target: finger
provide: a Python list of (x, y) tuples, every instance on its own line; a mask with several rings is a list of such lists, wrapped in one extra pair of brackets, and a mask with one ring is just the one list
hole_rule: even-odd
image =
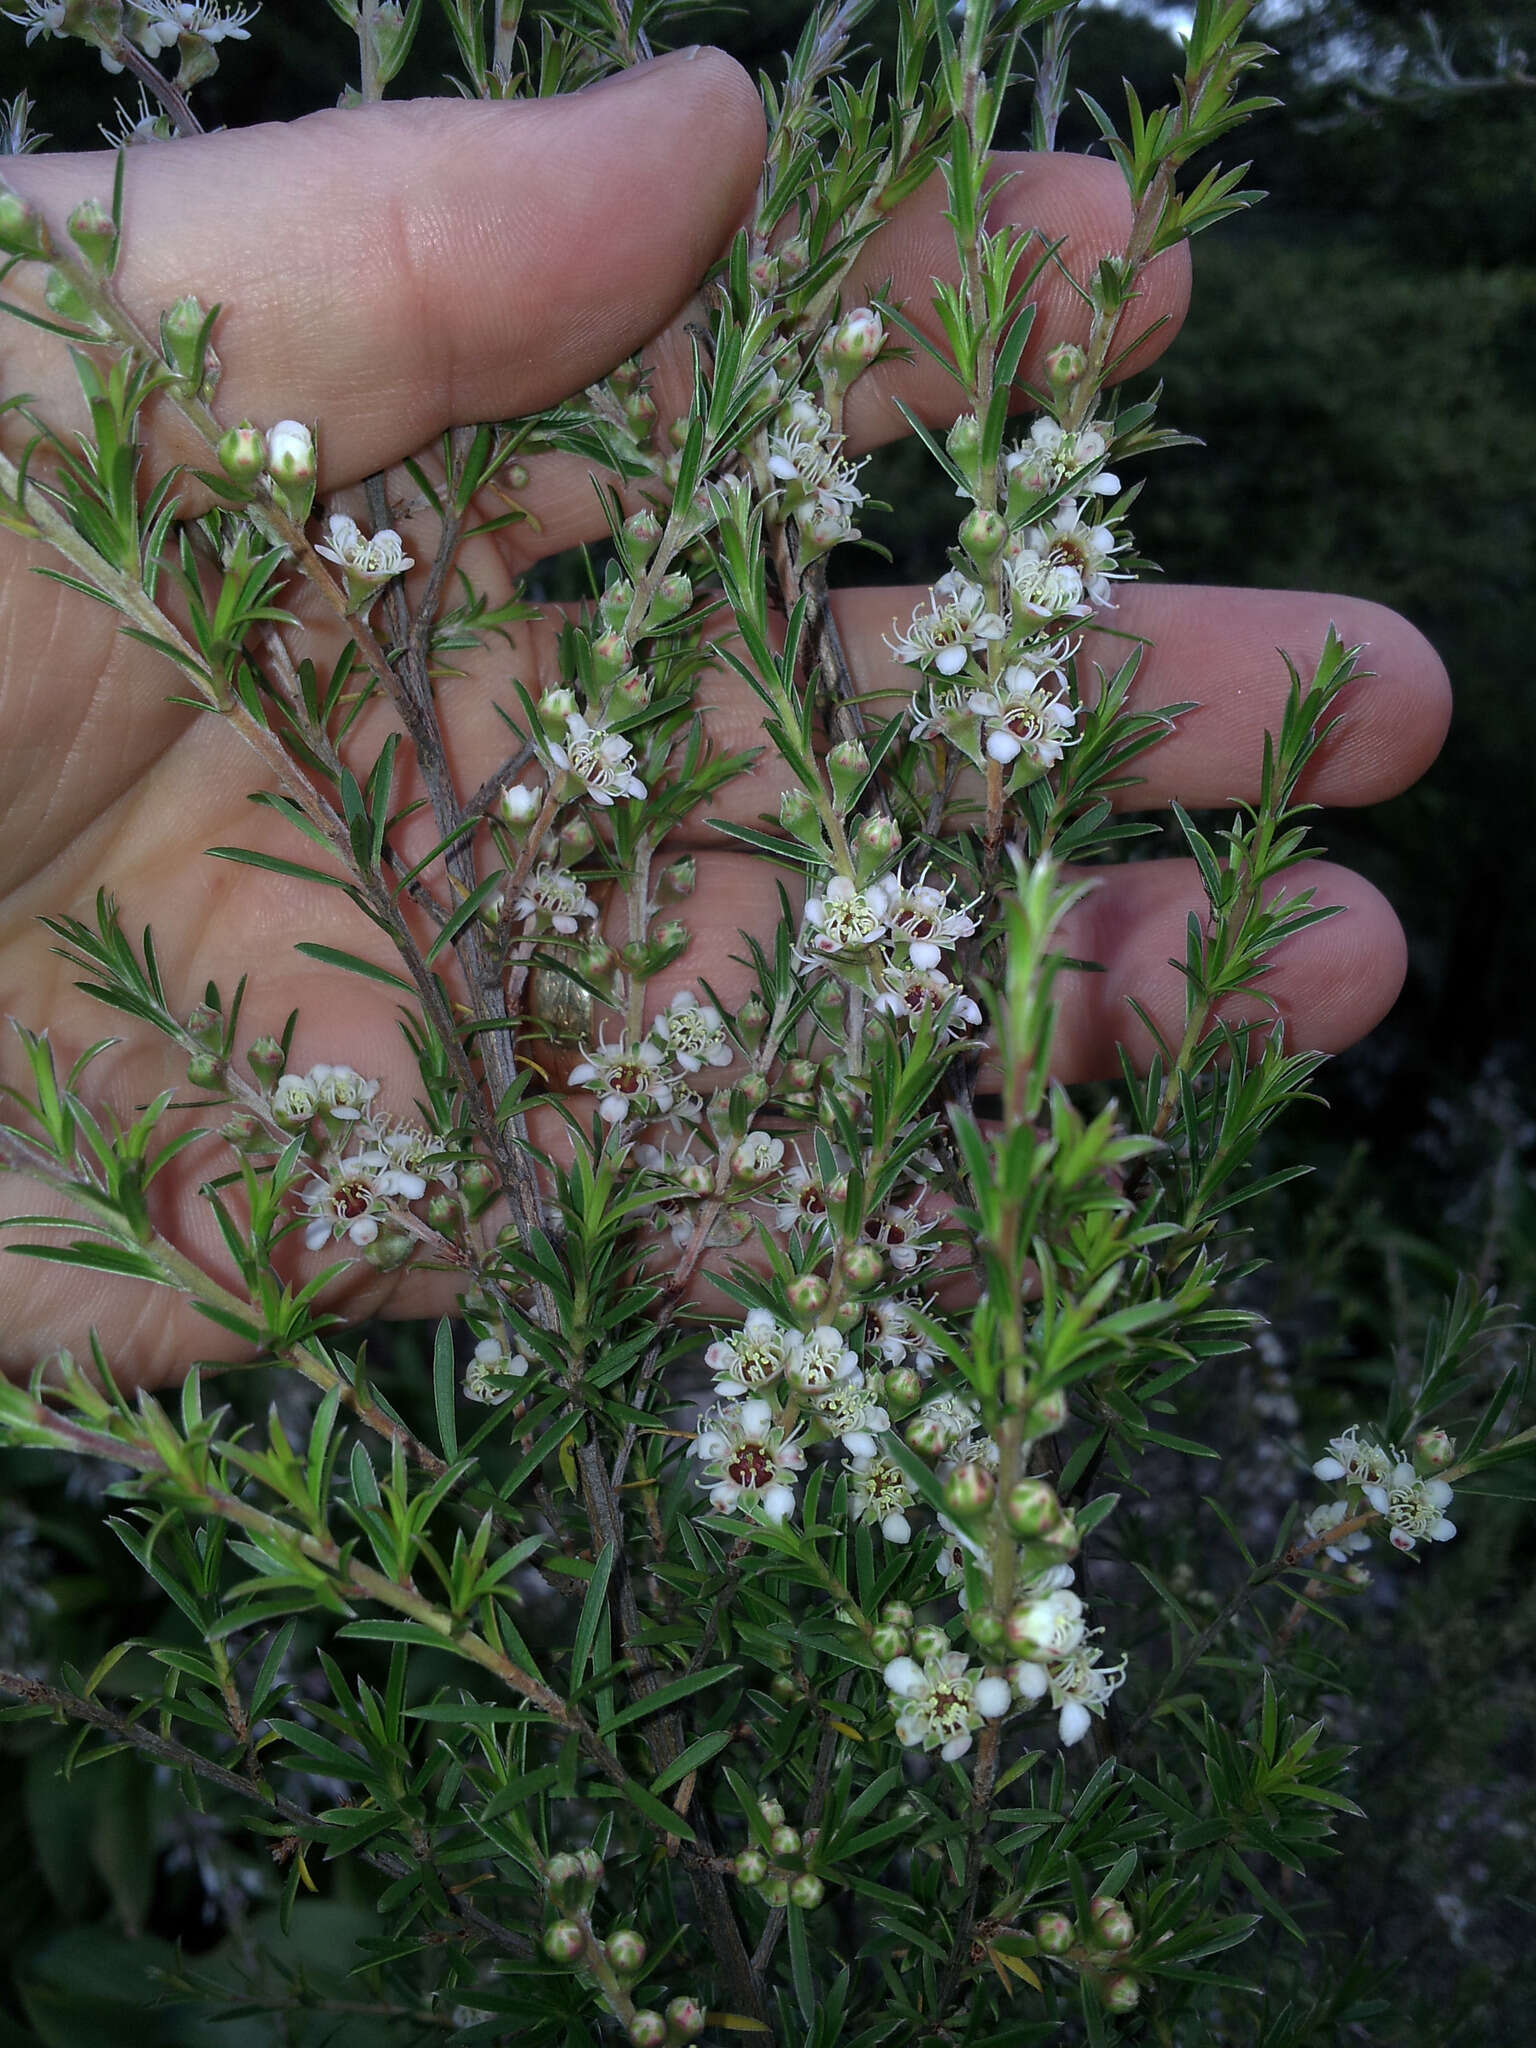
[[(1024, 385), (1042, 381), (1044, 356), (1061, 343), (1087, 341), (1089, 310), (1080, 290), (1105, 256), (1123, 254), (1131, 232), (1131, 206), (1121, 172), (1106, 160), (1052, 154), (999, 156), (988, 223), (995, 232), (1010, 226), (1037, 230), (1022, 252), (1015, 273), (1022, 281), (1047, 247), (1060, 243), (1058, 255), (1045, 264), (1031, 293), (1037, 311), (1014, 385), (1018, 405), (1025, 405)], [(958, 264), (943, 178), (935, 174), (859, 251), (842, 292), (845, 307), (876, 294), (896, 303), (936, 347), (944, 344), (933, 301), (936, 280), (958, 281)], [(960, 388), (937, 361), (902, 337), (892, 337), (909, 351), (909, 360), (886, 359), (853, 386), (845, 405), (848, 452), (860, 454), (909, 432), (902, 404), (930, 426), (947, 427), (964, 405)], [(607, 529), (588, 465), (574, 457), (554, 455), (532, 462), (529, 487), (518, 495), (536, 522), (510, 541), (516, 564), (601, 538)], [(1153, 362), (1177, 334), (1188, 308), (1190, 271), (1187, 247), (1181, 243), (1150, 262), (1116, 343), (1116, 354), (1130, 350), (1115, 380)], [(651, 392), (663, 421), (687, 412), (692, 382), (689, 313), (666, 329), (646, 353), (652, 367)]]
[[(759, 176), (763, 138), (761, 105), (747, 75), (720, 51), (677, 52), (573, 96), (508, 104), (430, 100), (316, 114), (279, 128), (271, 125), (133, 149), (125, 158), (124, 251), (118, 282), (128, 304), (153, 331), (160, 311), (186, 292), (226, 308), (215, 337), (224, 372), (216, 400), (221, 418), (318, 420), (323, 485), (352, 480), (413, 452), (449, 425), (526, 413), (570, 395), (632, 353), (680, 308), (743, 214)], [(19, 157), (6, 177), (58, 225), (78, 201), (110, 192), (115, 159), (101, 154)], [(58, 343), (42, 338), (20, 380), (49, 406), (64, 395)]]
[[(1118, 603), (1084, 636), (1076, 665), (1078, 685), (1090, 699), (1097, 696), (1099, 670), (1114, 674), (1139, 642), (1145, 646), (1129, 706), (1145, 713), (1176, 702), (1192, 702), (1165, 739), (1136, 760), (1136, 783), (1115, 797), (1122, 809), (1160, 807), (1174, 797), (1190, 808), (1258, 797), (1265, 735), (1279, 729), (1291, 680), (1286, 658), (1309, 680), (1331, 624), (1346, 646), (1360, 646), (1360, 675), (1336, 700), (1337, 724), (1307, 772), (1302, 793), (1311, 801), (1348, 806), (1375, 803), (1408, 787), (1435, 759), (1449, 726), (1451, 692), (1443, 665), (1427, 640), (1402, 617), (1368, 600), (1323, 594), (1138, 583), (1122, 586)], [(892, 656), (885, 637), (908, 621), (923, 591), (861, 588), (835, 592), (833, 603), (854, 678), (884, 716), (910, 699), (920, 677)]]

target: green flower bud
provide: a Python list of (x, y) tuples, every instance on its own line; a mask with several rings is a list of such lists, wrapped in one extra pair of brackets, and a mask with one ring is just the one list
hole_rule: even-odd
[(806, 1872), (795, 1877), (790, 1886), (790, 1902), (803, 1910), (812, 1910), (821, 1903), (825, 1895), (825, 1884), (815, 1873)]
[(202, 388), (210, 360), (208, 344), (209, 321), (207, 311), (194, 295), (184, 295), (162, 314), (160, 325), (162, 346), (167, 362), (196, 389)]
[(589, 820), (579, 814), (566, 820), (559, 831), (558, 840), (561, 858), (567, 864), (574, 863), (589, 854), (595, 844), (595, 834)]
[(0, 178), (0, 254), (34, 260), (47, 260), (53, 253), (53, 245), (43, 218), (34, 207)]
[(605, 1867), (601, 1858), (594, 1849), (587, 1847), (578, 1852), (578, 1857), (584, 1882), (593, 1895), (602, 1882), (605, 1874)]
[(459, 1180), (470, 1218), (478, 1218), (493, 1202), (500, 1190), (499, 1176), (487, 1162), (476, 1159), (470, 1161), (460, 1170)]
[(233, 481), (246, 486), (255, 484), (266, 468), (267, 456), (266, 441), (260, 430), (250, 421), (244, 421), (226, 431), (217, 444), (218, 459), (226, 475)]
[(865, 747), (856, 739), (839, 742), (827, 754), (827, 765), (835, 801), (840, 812), (845, 811), (863, 786), (870, 772), (870, 763)]
[(1034, 1933), (1041, 1952), (1047, 1955), (1060, 1956), (1068, 1952), (1076, 1941), (1076, 1926), (1068, 1915), (1057, 1911), (1038, 1916), (1034, 1924)]
[(800, 1697), (799, 1690), (792, 1676), (786, 1672), (777, 1672), (771, 1680), (769, 1688), (771, 1695), (780, 1705), (787, 1706), (795, 1704)]
[(693, 2041), (702, 2033), (706, 2023), (706, 2010), (697, 2000), (687, 1995), (680, 1995), (671, 1999), (666, 2008), (667, 2022), (675, 2039), (683, 2043)]
[(555, 1923), (546, 1931), (543, 1941), (544, 1952), (549, 1959), (558, 1963), (570, 1964), (578, 1960), (585, 1951), (586, 1939), (582, 1927), (576, 1922), (567, 1920)]
[(664, 578), (659, 586), (646, 616), (645, 631), (653, 633), (674, 621), (687, 611), (693, 600), (693, 588), (690, 578), (682, 572), (673, 572)]
[(1141, 1999), (1141, 1988), (1137, 1979), (1121, 1971), (1103, 1979), (1100, 1986), (1101, 1996), (1106, 2009), (1113, 2013), (1127, 2013), (1135, 2009)]
[(923, 1382), (920, 1374), (912, 1366), (897, 1366), (884, 1375), (884, 1405), (892, 1415), (898, 1417), (906, 1413), (921, 1400), (923, 1393)]
[(1056, 1433), (1066, 1424), (1069, 1412), (1066, 1393), (1060, 1389), (1054, 1389), (1036, 1398), (1026, 1418), (1026, 1433), (1034, 1439)]
[(948, 1432), (937, 1418), (921, 1412), (907, 1426), (904, 1437), (908, 1447), (927, 1462), (931, 1462), (942, 1455), (949, 1442)]
[(890, 1601), (885, 1604), (880, 1611), (880, 1618), (882, 1622), (899, 1629), (908, 1630), (914, 1625), (915, 1617), (913, 1609), (906, 1602)]
[(755, 1050), (760, 1045), (770, 1019), (769, 1012), (759, 996), (754, 993), (748, 996), (736, 1012), (735, 1023), (737, 1032), (749, 1050)]
[(1062, 1511), (1058, 1498), (1049, 1483), (1040, 1478), (1026, 1478), (1017, 1482), (1010, 1491), (1004, 1507), (1010, 1529), (1023, 1538), (1040, 1538), (1060, 1525)]
[(989, 1653), (1000, 1649), (1005, 1639), (1004, 1624), (1001, 1616), (993, 1609), (983, 1608), (969, 1613), (967, 1619), (968, 1632), (980, 1648)]
[(780, 1873), (771, 1873), (759, 1887), (760, 1894), (771, 1907), (782, 1908), (788, 1904), (790, 1892), (789, 1878)]
[(950, 1647), (949, 1637), (944, 1629), (934, 1624), (922, 1624), (913, 1631), (911, 1641), (911, 1654), (920, 1664), (929, 1658), (940, 1655), (948, 1651)]
[(1064, 342), (1048, 353), (1043, 361), (1051, 388), (1059, 394), (1065, 392), (1080, 380), (1087, 370), (1087, 355), (1079, 345)]
[(740, 1882), (749, 1887), (759, 1886), (768, 1875), (770, 1867), (766, 1855), (755, 1846), (749, 1846), (739, 1852), (734, 1861), (735, 1874)]
[(881, 1623), (871, 1631), (870, 1647), (873, 1654), (882, 1666), (907, 1653), (908, 1639), (905, 1630)]
[(629, 641), (617, 630), (608, 630), (597, 635), (590, 644), (594, 682), (600, 687), (615, 680), (631, 665), (632, 653)]
[(759, 1812), (763, 1821), (770, 1829), (784, 1824), (786, 1820), (786, 1812), (781, 1802), (772, 1798), (761, 1798), (759, 1802)]
[(663, 2015), (651, 2009), (640, 2009), (635, 2012), (629, 2024), (628, 2037), (634, 2048), (664, 2048), (668, 2032), (667, 2023)]
[(255, 1117), (241, 1111), (219, 1127), (219, 1137), (233, 1149), (242, 1153), (257, 1153), (274, 1149), (265, 1131)]
[(1132, 1916), (1119, 1899), (1111, 1896), (1097, 1896), (1092, 1899), (1090, 1908), (1095, 1934), (1099, 1940), (1109, 1947), (1117, 1949), (1129, 1947), (1135, 1939), (1135, 1926)]
[(622, 1977), (636, 1975), (644, 1965), (647, 1954), (647, 1945), (639, 1932), (631, 1928), (622, 1928), (609, 1935), (605, 1944), (606, 1956), (613, 1969)]
[(784, 828), (804, 844), (826, 857), (827, 851), (822, 822), (814, 801), (803, 789), (792, 788), (785, 791), (780, 799), (779, 820)]
[(960, 531), (960, 542), (977, 567), (986, 568), (995, 558), (1008, 538), (1008, 527), (1005, 519), (998, 512), (975, 507), (963, 522)]
[(770, 1847), (774, 1856), (782, 1858), (790, 1858), (799, 1854), (801, 1847), (801, 1837), (798, 1830), (787, 1824), (781, 1824), (773, 1828), (770, 1839)]
[(1413, 1441), (1413, 1466), (1420, 1475), (1440, 1471), (1452, 1463), (1455, 1457), (1455, 1443), (1442, 1428), (1436, 1427), (1418, 1432)]
[(110, 210), (97, 198), (88, 198), (80, 203), (69, 216), (68, 225), (70, 235), (91, 269), (100, 276), (109, 275), (116, 254), (117, 232)]
[(445, 1238), (456, 1240), (462, 1236), (467, 1221), (464, 1203), (455, 1192), (441, 1190), (429, 1197), (424, 1214), (429, 1227)]
[(996, 1491), (996, 1478), (987, 1467), (975, 1461), (968, 1461), (955, 1466), (944, 1481), (944, 1494), (947, 1511), (959, 1521), (972, 1520), (980, 1516), (990, 1507)]
[(829, 1298), (829, 1289), (826, 1281), (814, 1274), (796, 1275), (785, 1287), (786, 1303), (797, 1322), (813, 1323), (820, 1318)]
[(224, 1061), (213, 1053), (201, 1051), (190, 1055), (187, 1065), (187, 1077), (190, 1086), (207, 1091), (222, 1089), (227, 1071)]
[(362, 1256), (376, 1270), (387, 1272), (397, 1270), (410, 1260), (417, 1247), (417, 1239), (401, 1225), (386, 1222), (381, 1227), (377, 1236), (364, 1250)]
[(854, 1287), (864, 1290), (876, 1287), (884, 1276), (885, 1262), (879, 1250), (871, 1244), (860, 1243), (848, 1247), (842, 1255), (839, 1262), (843, 1274)]
[(697, 860), (691, 853), (680, 857), (663, 868), (658, 878), (657, 893), (661, 900), (682, 901), (693, 895), (697, 881)]
[(221, 1013), (205, 1003), (198, 1003), (186, 1018), (186, 1030), (206, 1050), (217, 1050), (223, 1046), (223, 1021)]

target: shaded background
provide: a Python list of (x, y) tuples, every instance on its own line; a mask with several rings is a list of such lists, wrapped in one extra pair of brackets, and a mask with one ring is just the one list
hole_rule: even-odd
[[(1266, 1209), (1257, 1247), (1275, 1262), (1256, 1299), (1274, 1319), (1273, 1337), (1201, 1421), (1223, 1450), (1258, 1539), (1296, 1489), (1301, 1445), (1381, 1406), (1383, 1381), (1411, 1365), (1434, 1294), (1462, 1267), (1521, 1302), (1535, 1266), (1529, 1159), (1535, 1131), (1528, 935), (1536, 872), (1530, 821), (1536, 699), (1527, 677), (1536, 631), (1531, 512), (1536, 429), (1536, 90), (1494, 79), (1497, 34), (1536, 51), (1536, 6), (1456, 2), (1437, 13), (1463, 83), (1424, 88), (1415, 67), (1428, 45), (1413, 5), (1329, 1), (1260, 25), (1279, 52), (1262, 83), (1286, 102), (1239, 136), (1267, 202), (1198, 241), (1192, 315), (1163, 365), (1164, 419), (1207, 444), (1158, 458), (1136, 512), (1137, 541), (1171, 579), (1357, 591), (1400, 609), (1434, 641), (1457, 688), (1457, 717), (1444, 757), (1424, 784), (1389, 805), (1320, 821), (1322, 843), (1386, 890), (1409, 929), (1412, 968), (1401, 1005), (1372, 1039), (1325, 1070), (1328, 1105), (1295, 1117), (1278, 1144), (1318, 1172)], [(1467, 1502), (1460, 1538), (1419, 1570), (1394, 1559), (1343, 1639), (1319, 1649), (1318, 1696), (1336, 1734), (1359, 1745), (1357, 1795), (1372, 1819), (1345, 1831), (1335, 1873), (1287, 1902), (1331, 1941), (1332, 1980), (1296, 1983), (1301, 2021), (1286, 2042), (1525, 2043), (1536, 2006), (1532, 1870), (1536, 1623), (1531, 1512), (1519, 1500)], [(101, 2039), (179, 2041), (179, 2023), (124, 2015), (113, 1944), (128, 1936), (216, 1945), (241, 1915), (241, 1864), (140, 1773), (108, 1766), (61, 1790), (60, 1743), (0, 1729), (0, 1958), (0, 2048), (40, 2041), (87, 2048), (98, 2036), (51, 1987), (99, 1974)], [(89, 1536), (59, 1472), (13, 1458), (0, 1469), (0, 1653), (90, 1663), (113, 1636), (160, 1627), (159, 1612), (123, 1553)], [(320, 2), (268, 7), (202, 98), (208, 124), (291, 115), (331, 101), (351, 74), (347, 35)], [(0, 94), (30, 86), (57, 147), (90, 145), (106, 99), (94, 58), (0, 27)], [(1178, 65), (1177, 47), (1153, 20), (1090, 10), (1074, 48), (1074, 81), (1117, 108), (1122, 75), (1156, 103)], [(940, 566), (954, 500), (901, 451), (880, 456), (865, 481), (903, 511), (872, 530), (893, 554), (892, 580), (927, 580)], [(745, 12), (713, 10), (690, 30), (771, 71), (803, 14), (793, 0), (760, 0)], [(453, 63), (430, 12), (414, 79), (434, 91)], [(235, 2042), (309, 2038), (267, 2022)], [(1258, 2039), (1249, 2005), (1222, 2040)], [(1483, 1362), (1490, 1376), (1515, 1355), (1514, 1339)], [(1061, 139), (1085, 147), (1091, 132), (1078, 116)], [(879, 9), (866, 41), (888, 47)]]

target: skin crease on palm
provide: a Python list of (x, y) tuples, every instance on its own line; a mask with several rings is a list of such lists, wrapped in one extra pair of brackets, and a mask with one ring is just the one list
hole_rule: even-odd
[[(221, 306), (219, 416), (317, 423), (323, 506), (363, 509), (346, 491), (462, 422), (511, 416), (567, 396), (644, 346), (663, 417), (682, 403), (689, 297), (750, 206), (761, 162), (762, 113), (747, 75), (717, 51), (674, 56), (572, 99), (515, 106), (415, 102), (143, 148), (129, 155), (122, 290), (143, 319), (187, 290)], [(327, 891), (201, 857), (217, 843), (296, 851), (284, 828), (249, 804), (256, 759), (218, 720), (169, 707), (166, 664), (118, 634), (107, 611), (32, 573), (45, 554), (0, 532), (0, 1011), (50, 1030), (62, 1064), (115, 1029), (124, 1041), (96, 1070), (119, 1113), (185, 1078), (173, 1049), (77, 993), (38, 916), (87, 914), (101, 884), (118, 895), (130, 933), (152, 920), (172, 997), (186, 1011), (212, 977), (227, 994), (251, 971), (242, 1042), (300, 1010), (293, 1064), (339, 1060), (383, 1079), (381, 1102), (409, 1116), (417, 1081), (389, 995), (292, 952), (301, 937), (381, 954), (381, 938)], [(1434, 758), (1449, 718), (1445, 673), (1420, 635), (1382, 607), (1340, 596), (1125, 585), (1110, 624), (1150, 642), (1135, 695), (1143, 706), (1193, 699), (1197, 708), (1146, 758), (1135, 806), (1219, 804), (1255, 794), (1264, 738), (1285, 698), (1284, 648), (1306, 673), (1329, 622), (1366, 653), (1303, 793), (1325, 804), (1369, 804), (1405, 788)], [(1067, 950), (1106, 969), (1063, 977), (1055, 1069), (1064, 1081), (1112, 1075), (1117, 1041), (1148, 1051), (1129, 998), (1176, 1031), (1183, 987), (1169, 961), (1200, 892), (1191, 863), (1174, 861), (1108, 871), (1063, 934)], [(222, 1334), (166, 1291), (5, 1259), (0, 1354), (18, 1372), (63, 1346), (83, 1355), (93, 1326), (125, 1383), (168, 1385), (193, 1357), (229, 1356)], [(1361, 877), (1318, 861), (1294, 879), (1346, 911), (1287, 945), (1267, 985), (1295, 1045), (1337, 1051), (1370, 1030), (1396, 999), (1406, 957), (1393, 911)], [(656, 1000), (706, 979), (730, 1004), (747, 994), (740, 933), (773, 929), (775, 870), (727, 850), (702, 818), (680, 838), (699, 856), (688, 955), (653, 987)], [(1008, 158), (992, 215), (1067, 237), (1062, 258), (1079, 278), (1126, 239), (1130, 213), (1118, 172), (1104, 160)], [(553, 633), (541, 622), (509, 650), (493, 641), (440, 696), (459, 788), (472, 790), (505, 754), (508, 679), (548, 680)], [(574, 458), (548, 457), (521, 496), (539, 522), (475, 544), (464, 565), (493, 598), (538, 557), (604, 532), (592, 481)], [(910, 201), (865, 249), (846, 302), (887, 287), (923, 319), (934, 275), (954, 270), (941, 183)], [(937, 426), (952, 417), (954, 388), (924, 359), (882, 367), (855, 387), (848, 409), (851, 453), (903, 432), (896, 396)], [(911, 688), (883, 641), (921, 593), (887, 588), (844, 592), (836, 611), (857, 681), (870, 692)], [(57, 224), (78, 200), (111, 188), (110, 157), (18, 158), (6, 175)], [(79, 421), (61, 348), (16, 324), (6, 338), (5, 390), (29, 390), (56, 423)], [(381, 1276), (360, 1263), (337, 1293), (347, 1313), (437, 1314), (454, 1303), (449, 1275)], [(1151, 267), (1131, 331), (1151, 330), (1129, 367), (1145, 367), (1173, 340), (1188, 301), (1188, 256), (1176, 249)], [(162, 1183), (157, 1223), (217, 1272), (212, 1229), (194, 1196), (213, 1154), (195, 1147), (180, 1181)], [(710, 738), (730, 750), (760, 738), (751, 695), (720, 673), (706, 681)], [(1047, 283), (1022, 375), (1084, 326), (1080, 305), (1059, 277)], [(721, 814), (752, 821), (777, 805), (772, 755), (721, 794)], [(409, 551), (429, 562), (433, 544), (401, 475), (390, 488)], [(206, 459), (160, 415), (154, 464)], [(47, 1207), (37, 1188), (0, 1178), (0, 1217)], [(320, 657), (340, 648), (334, 629), (301, 600), (306, 645)], [(1089, 637), (1078, 671), (1090, 688), (1094, 659), (1117, 666), (1124, 643)], [(389, 722), (382, 707), (357, 740), (369, 760)], [(534, 1116), (533, 1137), (550, 1140), (554, 1118)], [(8, 1038), (2, 1078), (20, 1078)]]

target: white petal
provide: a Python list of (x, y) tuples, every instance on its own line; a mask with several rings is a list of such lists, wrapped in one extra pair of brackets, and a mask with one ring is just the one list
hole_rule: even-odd
[(1000, 1718), (1008, 1713), (1013, 1703), (1011, 1688), (1005, 1678), (988, 1676), (978, 1681), (974, 1689), (973, 1697), (978, 1710), (988, 1719)]
[(969, 1731), (951, 1738), (942, 1745), (940, 1753), (942, 1758), (947, 1761), (955, 1761), (964, 1756), (972, 1746), (972, 1738)]
[(943, 649), (936, 656), (933, 664), (939, 674), (948, 677), (959, 673), (966, 665), (969, 651), (963, 647), (950, 646)]
[(1083, 1738), (1088, 1732), (1092, 1718), (1087, 1708), (1077, 1702), (1068, 1702), (1060, 1710), (1058, 1725), (1060, 1739), (1064, 1746), (1072, 1746)]
[(782, 1524), (793, 1510), (795, 1497), (792, 1488), (785, 1485), (774, 1485), (767, 1488), (760, 1497), (760, 1505), (764, 1514), (770, 1522), (776, 1525)]
[(898, 1544), (906, 1544), (911, 1538), (911, 1526), (907, 1517), (899, 1512), (893, 1512), (884, 1517), (881, 1524), (882, 1533), (888, 1541)]
[(910, 1656), (901, 1656), (888, 1663), (884, 1670), (884, 1680), (889, 1690), (903, 1698), (917, 1698), (927, 1687), (920, 1668)]

